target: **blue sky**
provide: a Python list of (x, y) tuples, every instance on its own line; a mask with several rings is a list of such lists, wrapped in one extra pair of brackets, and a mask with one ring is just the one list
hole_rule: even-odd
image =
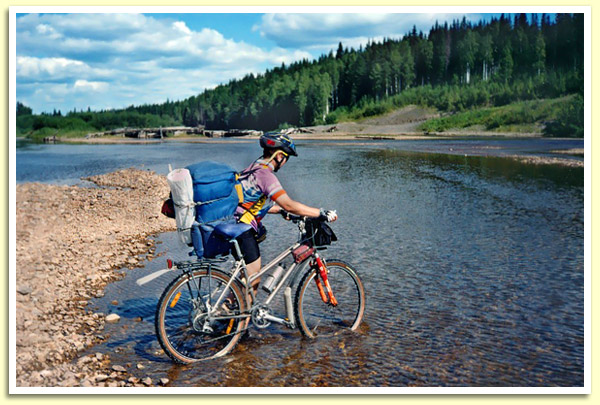
[(416, 25), (417, 29), (427, 33), (433, 24), (467, 17), (470, 21), (489, 20), (493, 14), (483, 14), (323, 13), (307, 13), (232, 14), (220, 13), (118, 14), (114, 13), (18, 14), (16, 20), (16, 99), (33, 108), (34, 113), (87, 109), (98, 110), (184, 99), (232, 79), (305, 58), (312, 59), (337, 48), (339, 41), (345, 46), (357, 48), (371, 40), (380, 40), (385, 37), (400, 38)]

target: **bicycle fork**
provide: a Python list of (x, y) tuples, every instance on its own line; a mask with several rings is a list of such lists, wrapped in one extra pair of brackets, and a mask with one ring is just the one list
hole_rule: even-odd
[(327, 303), (335, 307), (338, 305), (338, 302), (334, 295), (329, 282), (327, 274), (327, 270), (326, 266), (323, 261), (319, 255), (315, 253), (315, 259), (311, 266), (316, 269), (315, 281), (320, 295), (323, 302), (327, 304)]

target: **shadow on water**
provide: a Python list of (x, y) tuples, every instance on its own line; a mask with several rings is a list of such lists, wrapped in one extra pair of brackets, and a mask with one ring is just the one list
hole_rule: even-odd
[(391, 149), (385, 149), (366, 152), (365, 157), (378, 171), (390, 167), (393, 171), (401, 167), (410, 169), (422, 165), (436, 167), (443, 170), (457, 170), (488, 178), (499, 178), (509, 181), (519, 183), (525, 181), (536, 181), (542, 184), (549, 182), (559, 186), (576, 187), (584, 187), (584, 171), (582, 167), (567, 167), (559, 165), (545, 164), (530, 164), (507, 157), (491, 156), (465, 156), (450, 154), (409, 152)]

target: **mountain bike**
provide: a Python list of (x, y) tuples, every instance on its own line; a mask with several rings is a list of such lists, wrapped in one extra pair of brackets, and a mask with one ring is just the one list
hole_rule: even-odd
[[(359, 327), (365, 312), (365, 290), (357, 272), (348, 264), (339, 260), (326, 260), (321, 253), (334, 235), (328, 225), (315, 219), (290, 215), (291, 221), (298, 226), (299, 234), (298, 240), (267, 264), (257, 273), (248, 277), (245, 263), (237, 241), (226, 232), (221, 236), (228, 239), (236, 258), (230, 270), (223, 270), (227, 257), (176, 262), (168, 261), (168, 268), (138, 280), (140, 285), (169, 271), (180, 270), (181, 274), (171, 281), (160, 297), (156, 310), (155, 325), (158, 340), (165, 353), (176, 362), (185, 364), (223, 356), (231, 352), (251, 325), (262, 330), (275, 322), (291, 329), (298, 328), (304, 337), (313, 338), (336, 335), (346, 330), (354, 331)], [(271, 272), (262, 282), (263, 289), (268, 292), (267, 298), (260, 299), (252, 287), (253, 281)], [(282, 294), (284, 302), (285, 316), (275, 314), (270, 304)], [(283, 268), (284, 260), (291, 256), (292, 260), (288, 268)]]

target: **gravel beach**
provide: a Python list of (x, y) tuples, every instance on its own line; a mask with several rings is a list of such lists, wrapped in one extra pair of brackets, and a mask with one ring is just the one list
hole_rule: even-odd
[(102, 340), (107, 314), (95, 313), (87, 308), (89, 299), (102, 296), (105, 285), (122, 277), (122, 268), (132, 268), (156, 251), (150, 236), (174, 230), (175, 222), (160, 214), (160, 206), (170, 191), (165, 178), (149, 171), (127, 169), (108, 174), (87, 178), (91, 187), (50, 185), (35, 183), (18, 184), (16, 188), (16, 289), (16, 342), (10, 342), (16, 345), (16, 387), (138, 386), (167, 385), (168, 381), (149, 381), (144, 375), (130, 376), (121, 365), (112, 364), (108, 355), (97, 354), (80, 357), (80, 353)]

